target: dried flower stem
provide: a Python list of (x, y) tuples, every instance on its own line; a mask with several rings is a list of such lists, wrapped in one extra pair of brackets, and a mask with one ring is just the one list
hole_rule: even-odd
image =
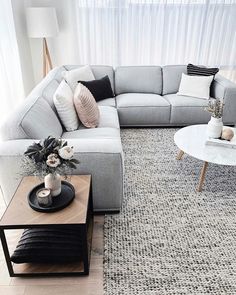
[(210, 99), (208, 105), (209, 106), (204, 109), (209, 112), (210, 114), (211, 112), (211, 116), (215, 118), (222, 118), (223, 114), (223, 110), (224, 104), (220, 99)]

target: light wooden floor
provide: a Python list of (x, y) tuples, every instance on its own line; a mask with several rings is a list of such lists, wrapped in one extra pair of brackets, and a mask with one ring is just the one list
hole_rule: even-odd
[[(103, 294), (103, 230), (104, 216), (98, 214), (95, 219), (92, 247), (92, 253), (90, 267), (90, 275), (86, 277), (75, 277), (55, 278), (57, 277), (49, 278), (10, 278), (7, 269), (3, 253), (2, 246), (0, 246), (0, 294), (5, 295), (52, 295), (50, 294), (65, 295), (99, 295)], [(13, 245), (19, 234), (17, 231), (9, 231), (9, 244)], [(0, 194), (0, 217), (6, 208), (2, 197)]]

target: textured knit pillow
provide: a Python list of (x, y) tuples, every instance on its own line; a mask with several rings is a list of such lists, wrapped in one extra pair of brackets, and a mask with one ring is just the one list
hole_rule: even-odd
[(81, 83), (88, 88), (94, 97), (96, 101), (99, 101), (108, 98), (114, 97), (114, 94), (112, 90), (110, 80), (108, 76), (106, 74), (106, 76), (100, 79), (95, 80), (91, 81), (79, 81), (77, 82)]
[(67, 131), (73, 131), (77, 129), (78, 129), (79, 124), (78, 119), (75, 108), (73, 102), (73, 95), (72, 91), (70, 87), (66, 82), (65, 80), (62, 80), (57, 89), (53, 97), (54, 104), (58, 113), (59, 116), (64, 126)]
[(98, 126), (100, 114), (99, 109), (95, 100), (89, 89), (82, 84), (80, 82), (75, 89), (74, 98), (74, 104), (78, 115), (80, 120), (84, 126), (90, 128), (94, 128)]
[(190, 96), (205, 99), (209, 99), (210, 93), (210, 86), (214, 76), (193, 76), (185, 75), (183, 72), (180, 84), (179, 91), (176, 95)]
[(89, 65), (88, 65), (68, 71), (66, 71), (62, 72), (62, 77), (64, 78), (71, 88), (73, 92), (74, 92), (79, 80), (86, 81), (90, 81), (95, 79), (95, 78), (91, 69)]
[(75, 229), (66, 227), (62, 227), (58, 228), (42, 228), (26, 229), (23, 233), (21, 238), (11, 258), (14, 263), (70, 263), (78, 261), (82, 258), (81, 256), (82, 252), (81, 233), (79, 228)]
[(219, 68), (209, 68), (196, 66), (192, 64), (188, 64), (187, 67), (187, 74), (190, 75), (207, 76), (213, 76), (217, 74), (219, 70)]

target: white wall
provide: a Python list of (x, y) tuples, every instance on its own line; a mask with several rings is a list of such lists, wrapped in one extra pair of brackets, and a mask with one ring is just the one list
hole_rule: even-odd
[[(74, 17), (73, 5), (69, 4), (72, 4), (73, 0), (26, 0), (25, 2), (27, 7), (55, 7), (56, 9), (59, 27), (59, 35), (53, 38), (48, 38), (47, 40), (50, 53), (52, 61), (53, 67), (58, 66), (65, 64), (79, 64), (78, 52), (77, 47), (76, 34), (74, 26), (72, 26), (72, 21)], [(30, 44), (33, 65), (34, 77), (36, 84), (42, 79), (42, 39), (36, 39), (30, 38), (29, 42)]]
[(49, 49), (53, 65), (53, 67), (65, 64), (79, 64), (78, 48), (75, 28), (72, 24), (75, 19), (73, 4), (74, 0), (11, 0), (12, 4), (15, 26), (20, 57), (25, 92), (26, 96), (36, 84), (41, 81), (43, 74), (42, 43), (42, 39), (29, 38), (27, 34), (26, 17), (25, 12), (27, 7), (55, 7), (56, 9), (59, 26), (59, 33), (57, 37), (47, 39)]
[(27, 34), (26, 22), (25, 13), (25, 9), (24, 0), (11, 0), (12, 3), (13, 15), (18, 46), (23, 80), (25, 95), (27, 95), (35, 85), (34, 74), (32, 64), (31, 51), (29, 41)]

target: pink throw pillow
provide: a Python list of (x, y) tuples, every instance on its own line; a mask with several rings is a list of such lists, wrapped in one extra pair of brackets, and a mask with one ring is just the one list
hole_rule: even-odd
[(94, 97), (93, 96), (87, 87), (86, 87), (80, 83), (78, 83), (74, 93), (74, 103), (76, 111), (80, 120), (84, 126), (90, 128), (94, 128), (98, 126), (100, 116), (99, 109)]

